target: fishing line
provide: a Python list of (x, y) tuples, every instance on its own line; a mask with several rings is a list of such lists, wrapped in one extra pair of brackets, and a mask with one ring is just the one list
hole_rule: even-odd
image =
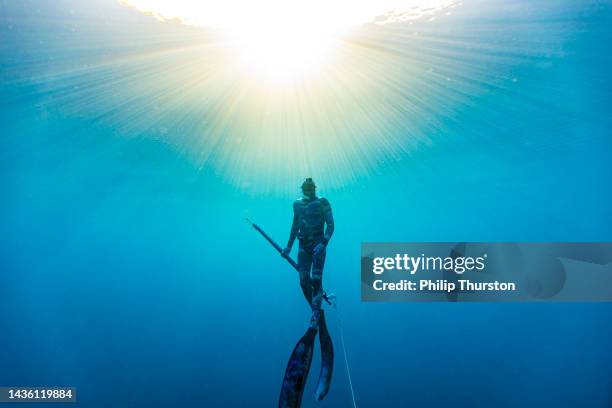
[(357, 408), (353, 386), (352, 381), (350, 369), (347, 356), (345, 342), (344, 338), (344, 334), (341, 316), (337, 304), (338, 304), (336, 295), (334, 296), (333, 307), (336, 312), (336, 316), (340, 333), (342, 347), (344, 360), (350, 387), (351, 394), (353, 406), (355, 408)]

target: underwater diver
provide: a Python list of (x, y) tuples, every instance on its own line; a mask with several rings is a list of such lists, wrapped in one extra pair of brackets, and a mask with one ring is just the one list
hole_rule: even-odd
[(316, 196), (316, 186), (312, 178), (306, 178), (301, 187), (304, 196), (293, 202), (293, 221), (287, 246), (282, 252), (283, 257), (288, 257), (296, 238), (299, 240), (299, 246), (297, 267), (299, 274), (302, 291), (313, 312), (309, 327), (293, 349), (286, 368), (279, 400), (279, 408), (300, 408), (302, 398), (312, 359), (314, 348), (314, 342), (318, 331), (321, 350), (321, 369), (315, 393), (315, 399), (320, 402), (328, 393), (332, 379), (334, 354), (332, 341), (327, 328), (324, 311), (322, 309), (322, 300), (325, 295), (322, 284), (322, 277), (327, 245), (334, 231), (334, 224), (331, 206), (329, 200)]
[[(310, 370), (314, 349), (314, 343), (318, 333), (321, 352), (321, 367), (314, 398), (318, 401), (324, 400), (329, 391), (333, 374), (334, 360), (333, 343), (326, 324), (325, 314), (321, 307), (323, 298), (329, 304), (334, 306), (334, 295), (327, 296), (322, 287), (322, 277), (327, 245), (334, 231), (334, 225), (331, 207), (327, 200), (316, 196), (316, 186), (312, 178), (306, 178), (302, 185), (303, 197), (295, 201), (293, 205), (294, 217), (287, 247), (283, 249), (260, 227), (247, 218), (252, 227), (264, 237), (300, 275), (300, 284), (305, 297), (313, 311), (312, 317), (305, 333), (298, 341), (289, 357), (284, 376), (278, 403), (279, 408), (300, 408), (307, 378)], [(288, 255), (297, 237), (299, 241), (298, 263)]]
[(293, 203), (293, 220), (288, 243), (282, 254), (288, 256), (297, 237), (299, 241), (298, 262), (298, 270), (300, 277), (300, 285), (306, 299), (311, 306), (313, 313), (311, 321), (311, 327), (317, 327), (321, 313), (321, 306), (323, 295), (322, 277), (326, 254), (326, 248), (334, 231), (334, 223), (331, 206), (328, 200), (316, 195), (316, 186), (312, 178), (306, 178), (301, 186), (303, 196)]

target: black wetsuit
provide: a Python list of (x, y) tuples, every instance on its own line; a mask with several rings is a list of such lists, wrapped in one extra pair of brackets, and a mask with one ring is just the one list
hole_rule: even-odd
[[(326, 198), (314, 197), (303, 197), (295, 201), (293, 205), (294, 216), (289, 240), (287, 245), (290, 249), (297, 237), (299, 241), (298, 266), (300, 277), (300, 284), (306, 298), (314, 310), (320, 309), (323, 294), (322, 283), (322, 276), (326, 253), (325, 248), (334, 231), (334, 224), (331, 206)], [(320, 243), (319, 251), (314, 251)]]

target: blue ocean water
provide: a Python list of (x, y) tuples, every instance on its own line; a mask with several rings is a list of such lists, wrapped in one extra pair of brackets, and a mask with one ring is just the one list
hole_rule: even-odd
[[(335, 74), (327, 98), (345, 109), (328, 107), (328, 117), (311, 106), (328, 102), (309, 101), (302, 127), (294, 126), (295, 112), (274, 113), (288, 122), (280, 128), (299, 133), (300, 139), (266, 140), (266, 129), (277, 129), (249, 109), (258, 101), (242, 83), (214, 77), (219, 57), (200, 53), (207, 38), (199, 29), (174, 22), (161, 22), (111, 1), (3, 1), (0, 5), (0, 175), (0, 385), (63, 385), (77, 387), (79, 404), (86, 407), (269, 406), (276, 404), (287, 359), (311, 314), (300, 293), (297, 275), (243, 220), (250, 216), (283, 244), (289, 233), (292, 200), (298, 196), (302, 177), (313, 176), (335, 211), (336, 231), (329, 249), (323, 284), (338, 297), (357, 404), (361, 407), (394, 406), (568, 406), (608, 407), (612, 404), (611, 304), (373, 304), (360, 302), (359, 252), (362, 241), (608, 241), (612, 239), (610, 53), (612, 5), (609, 1), (465, 2), (446, 17), (385, 27), (367, 27), (350, 39), (343, 54), (364, 77), (342, 88), (348, 69)], [(336, 371), (329, 396), (319, 404), (313, 398), (319, 355), (315, 359), (302, 406), (352, 406), (347, 377), (341, 357), (337, 316), (332, 310), (327, 318), (336, 348)]]

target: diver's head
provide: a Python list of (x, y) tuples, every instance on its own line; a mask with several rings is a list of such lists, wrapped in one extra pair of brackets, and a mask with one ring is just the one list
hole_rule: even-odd
[(312, 178), (306, 178), (302, 184), (301, 188), (303, 193), (306, 197), (312, 198), (315, 197), (316, 190), (316, 186)]

